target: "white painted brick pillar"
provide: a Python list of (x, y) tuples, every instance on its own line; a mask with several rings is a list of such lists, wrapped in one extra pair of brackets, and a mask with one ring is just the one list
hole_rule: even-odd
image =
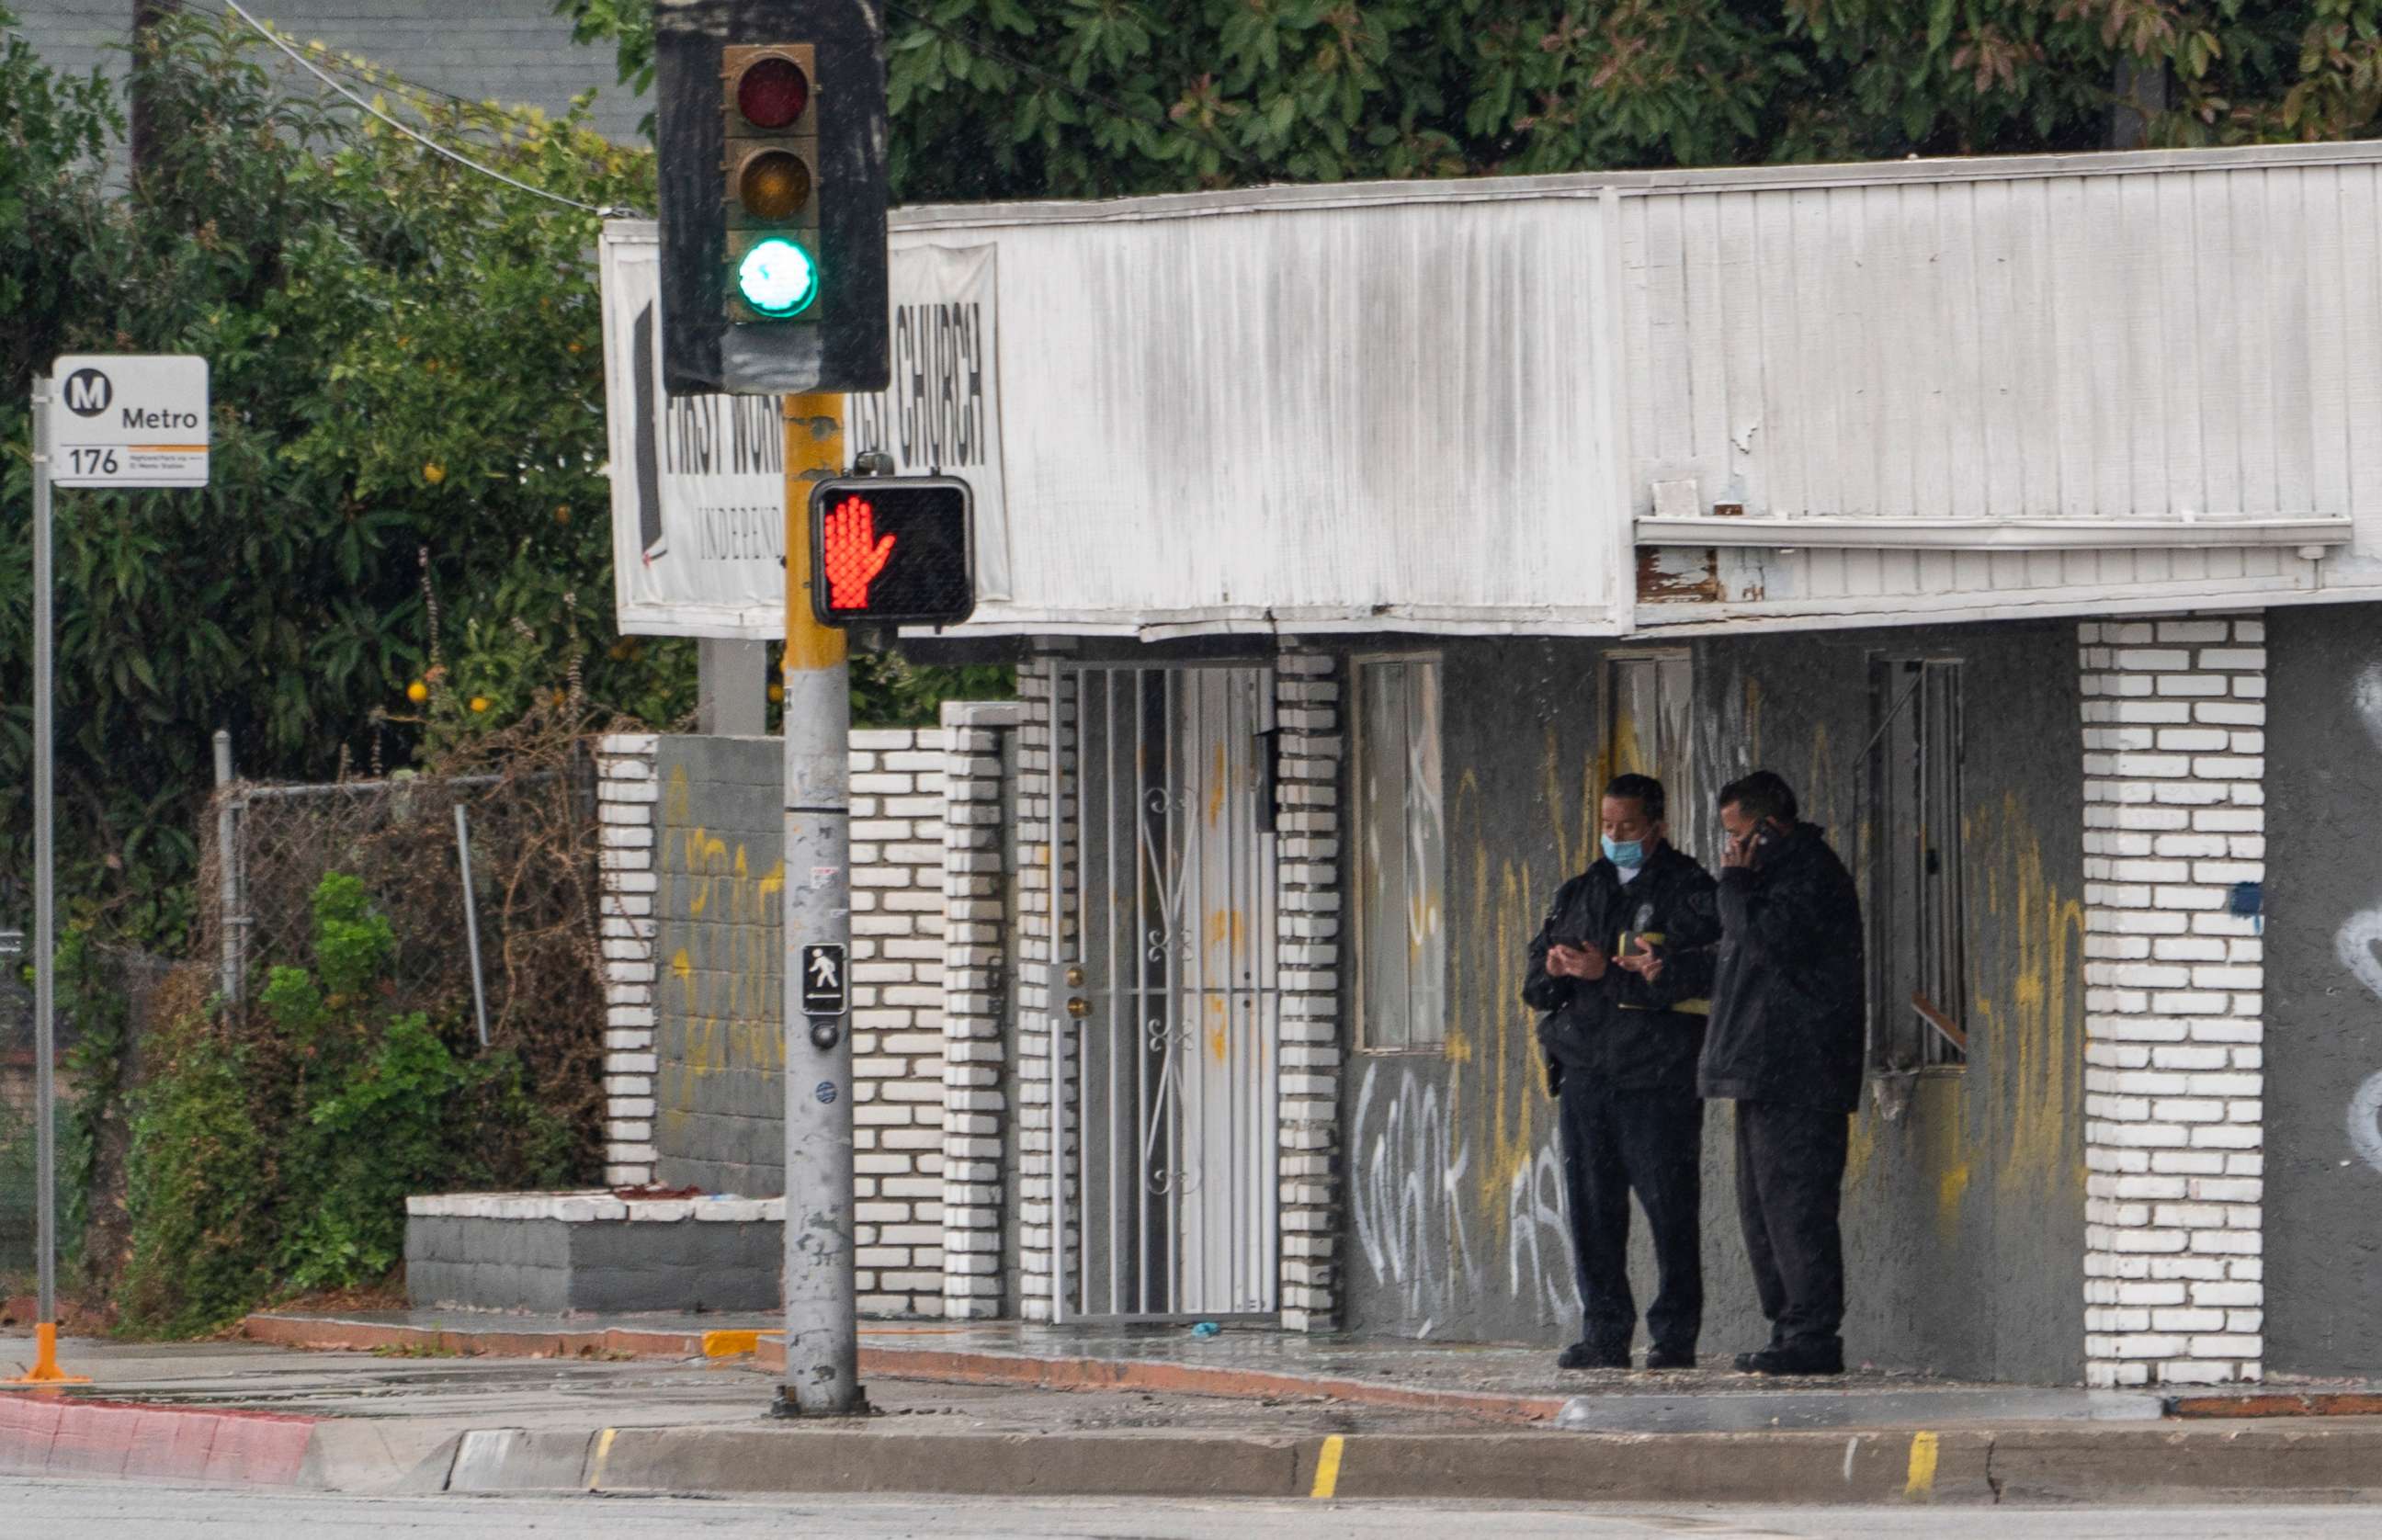
[(1340, 1321), (1338, 1175), (1340, 1157), (1338, 996), (1341, 923), (1339, 777), (1343, 753), (1341, 684), (1330, 654), (1286, 650), (1278, 657), (1275, 686), (1277, 777), (1277, 935), (1281, 1004), (1280, 1155), (1281, 1319), (1286, 1330), (1329, 1331)]
[(2084, 748), (2086, 946), (2087, 1383), (2101, 1387), (2258, 1380), (2263, 1360), (2263, 973), (2258, 920), (2234, 912), (2236, 886), (2264, 882), (2265, 628), (2260, 618), (2187, 617), (2083, 623), (2080, 629)]
[(1021, 711), (1017, 754), (1018, 977), (1013, 983), (1017, 1014), (1016, 1097), (1020, 1275), (1017, 1291), (1018, 1312), (1027, 1320), (1049, 1321), (1052, 1315), (1050, 1280), (1052, 1239), (1057, 1219), (1056, 1182), (1063, 1178), (1056, 1159), (1050, 1079), (1054, 1001), (1048, 975), (1054, 955), (1054, 917), (1065, 895), (1052, 891), (1051, 857), (1055, 810), (1051, 801), (1055, 725), (1061, 711), (1057, 666), (1051, 657), (1037, 656), (1020, 666), (1017, 677)]
[(940, 1316), (944, 1299), (944, 1143), (945, 763), (940, 729), (863, 728), (851, 733), (851, 964), (855, 1184), (855, 1283), (859, 1311), (866, 1316)]
[(950, 1318), (988, 1318), (1001, 1314), (1003, 1138), (1007, 1106), (1003, 1029), (1009, 981), (1004, 975), (1009, 942), (1004, 842), (1009, 833), (1003, 801), (1002, 738), (1022, 724), (1025, 707), (1015, 703), (945, 702), (941, 709), (946, 801), (943, 877), (944, 908), (943, 1314)]
[(659, 739), (653, 734), (608, 734), (597, 739), (596, 753), (602, 951), (607, 1004), (605, 1074), (606, 1106), (606, 1181), (608, 1186), (639, 1186), (652, 1181), (657, 1155), (654, 1144), (656, 1054), (655, 851), (659, 790), (655, 770)]

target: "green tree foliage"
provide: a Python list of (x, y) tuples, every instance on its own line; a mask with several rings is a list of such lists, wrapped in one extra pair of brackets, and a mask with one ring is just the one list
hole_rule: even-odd
[[(19, 511), (30, 503), (28, 397), (32, 374), (63, 350), (193, 352), (212, 363), (212, 485), (198, 491), (63, 494), (57, 498), (62, 890), (106, 931), (170, 948), (188, 924), (195, 806), (212, 779), (211, 732), (228, 727), (244, 775), (304, 781), (406, 761), (428, 741), (502, 726), (559, 691), (602, 715), (673, 724), (694, 707), (694, 643), (619, 637), (613, 625), (596, 208), (654, 206), (650, 153), (608, 143), (585, 127), (583, 104), (562, 117), (411, 94), (359, 61), (322, 56), (431, 137), (585, 209), (528, 194), (453, 164), (313, 87), (239, 24), (190, 12), (164, 23), (129, 67), (152, 107), (158, 152), (126, 189), (107, 179), (123, 163), (124, 121), (99, 80), (61, 77), (38, 61), (0, 0), (0, 501)], [(30, 734), (30, 590), (21, 578), (0, 585), (0, 787), (26, 785)], [(861, 677), (855, 719), (885, 724), (931, 720), (934, 708)], [(31, 809), (18, 797), (0, 804), (0, 876), (26, 869)], [(0, 573), (29, 571), (29, 519), (0, 519)]]
[(411, 1192), (549, 1186), (569, 1178), (570, 1130), (537, 1104), (518, 1058), (504, 1051), (466, 1057), (421, 1013), (387, 1009), (382, 985), (396, 943), (390, 927), (356, 878), (333, 873), (317, 886), (313, 905), (314, 967), (273, 969), (254, 1021), (186, 1008), (156, 1037), (150, 1080), (134, 1096), (129, 1180), (130, 1253), (115, 1297), (133, 1332), (172, 1336), (205, 1332), (278, 1294), (372, 1285), (402, 1260), (405, 1197)]
[[(535, 638), (549, 679), (583, 655), (593, 702), (664, 719), (693, 705), (685, 645), (612, 659), (599, 310), (590, 270), (597, 217), (473, 176), (357, 114), (334, 114), (261, 67), (253, 42), (194, 15), (167, 23), (130, 66), (153, 105), (159, 153), (125, 192), (105, 184), (124, 126), (99, 85), (55, 77), (14, 33), (0, 31), (0, 496), (19, 510), (30, 499), (28, 397), (32, 373), (62, 350), (203, 353), (213, 366), (213, 483), (203, 491), (63, 494), (57, 498), (61, 854), (65, 889), (113, 912), (111, 928), (170, 942), (185, 922), (195, 800), (211, 779), (211, 731), (227, 726), (249, 774), (323, 779), (350, 763), (403, 762), (418, 735), (402, 691), (430, 663), (430, 593), (451, 614), (521, 621)], [(590, 204), (651, 202), (649, 156), (608, 145), (579, 123), (452, 104), (423, 109), (424, 127), (528, 180)], [(24, 785), (29, 745), (30, 595), (22, 579), (0, 586), (0, 784)], [(8, 806), (0, 870), (21, 871), (31, 838), (27, 808)], [(0, 521), (0, 571), (28, 571), (28, 519)], [(472, 659), (455, 656), (449, 672), (467, 689)]]
[[(2121, 93), (2148, 104), (2145, 137), (2154, 145), (2351, 138), (2374, 132), (2382, 96), (2382, 0), (887, 0), (895, 191), (902, 201), (1126, 194), (1226, 185), (2100, 148)], [(624, 81), (648, 83), (653, 63), (652, 0), (558, 0), (583, 40), (613, 40)], [(2119, 84), (2137, 76), (2165, 89), (2140, 94)]]

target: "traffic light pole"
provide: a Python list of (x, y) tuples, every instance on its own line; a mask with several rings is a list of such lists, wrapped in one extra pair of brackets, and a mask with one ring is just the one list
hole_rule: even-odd
[(785, 1372), (774, 1410), (780, 1417), (853, 1415), (868, 1410), (857, 1375), (853, 1217), (853, 1057), (848, 1010), (814, 1014), (829, 987), (848, 1003), (849, 872), (849, 695), (846, 643), (842, 631), (818, 624), (813, 610), (809, 507), (812, 484), (842, 472), (842, 396), (819, 394), (785, 397), (786, 639), (783, 670), (784, 786), (785, 1184), (784, 1248)]

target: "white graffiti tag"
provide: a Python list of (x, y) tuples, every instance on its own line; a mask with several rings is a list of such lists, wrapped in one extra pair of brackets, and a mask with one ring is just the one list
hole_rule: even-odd
[(1421, 1083), (1410, 1069), (1399, 1071), (1397, 1090), (1387, 1099), (1378, 1131), (1370, 1119), (1381, 1066), (1369, 1065), (1358, 1092), (1356, 1122), (1360, 1156), (1352, 1185), (1357, 1239), (1376, 1284), (1393, 1288), (1408, 1315), (1443, 1316), (1480, 1283), (1466, 1229), (1460, 1181), (1469, 1164), (1469, 1152), (1456, 1140), (1444, 1114), (1437, 1087)]
[[(2376, 945), (2382, 942), (2382, 906), (2352, 913), (2336, 934), (2338, 959), (2377, 1000), (2382, 1002), (2382, 959), (2376, 959)], [(2382, 1070), (2364, 1079), (2350, 1101), (2346, 1118), (2346, 1133), (2352, 1151), (2372, 1168), (2382, 1173)], [(2354, 685), (2354, 704), (2378, 748), (2382, 748), (2382, 665), (2368, 665)]]
[[(1391, 1290), (1403, 1313), (1427, 1334), (1431, 1324), (1464, 1314), (1492, 1277), (1475, 1253), (1467, 1221), (1465, 1182), (1471, 1152), (1442, 1101), (1441, 1091), (1408, 1066), (1388, 1069), (1395, 1089), (1385, 1086), (1383, 1064), (1368, 1065), (1357, 1099), (1351, 1197), (1357, 1239), (1374, 1284)], [(1516, 1170), (1506, 1195), (1507, 1284), (1514, 1298), (1555, 1315), (1578, 1312), (1577, 1291), (1570, 1270), (1560, 1159), (1550, 1144)]]

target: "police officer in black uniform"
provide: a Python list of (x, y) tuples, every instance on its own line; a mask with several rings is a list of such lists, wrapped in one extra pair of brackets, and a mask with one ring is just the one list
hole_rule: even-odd
[(1625, 774), (1608, 784), (1601, 803), (1602, 857), (1563, 886), (1531, 947), (1524, 1000), (1545, 1014), (1538, 1029), (1553, 1094), (1557, 1098), (1573, 1251), (1584, 1316), (1583, 1336), (1558, 1358), (1564, 1369), (1627, 1367), (1638, 1314), (1627, 1270), (1629, 1194), (1635, 1191), (1652, 1232), (1660, 1288), (1647, 1314), (1650, 1369), (1693, 1368), (1701, 1317), (1700, 1215), (1702, 1106), (1695, 1085), (1718, 923), (1713, 880), (1695, 861), (1666, 843), (1664, 788), (1651, 776)]
[(1699, 1079), (1706, 1098), (1734, 1100), (1739, 1217), (1762, 1312), (1773, 1326), (1769, 1345), (1736, 1358), (1738, 1370), (1773, 1376), (1841, 1374), (1845, 1280), (1839, 1218), (1851, 1115), (1858, 1109), (1864, 1074), (1867, 972), (1857, 886), (1816, 825), (1800, 821), (1792, 788), (1774, 772), (1757, 771), (1724, 788), (1717, 801), (1727, 839), (1718, 887), (1723, 936), (1714, 955), (1711, 1029)]

